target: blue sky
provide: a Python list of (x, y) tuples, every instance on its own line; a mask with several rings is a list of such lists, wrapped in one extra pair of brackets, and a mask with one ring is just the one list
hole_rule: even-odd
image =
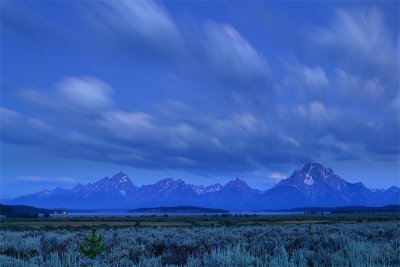
[(400, 184), (399, 139), (400, 107), (399, 84), (400, 40), (399, 29), (399, 1), (327, 2), (284, 2), (174, 1), (168, 2), (16, 1), (1, 1), (1, 198), (9, 198), (25, 193), (62, 186), (68, 188), (79, 182), (91, 182), (121, 170), (128, 174), (136, 185), (152, 183), (166, 177), (180, 178), (194, 184), (223, 183), (235, 177), (243, 178), (252, 186), (263, 189), (269, 188), (307, 162), (318, 162), (330, 167), (338, 174), (352, 182), (362, 181), (367, 187), (382, 188)]

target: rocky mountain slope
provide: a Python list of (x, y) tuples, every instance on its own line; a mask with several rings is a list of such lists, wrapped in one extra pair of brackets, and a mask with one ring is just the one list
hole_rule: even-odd
[(69, 190), (58, 187), (51, 191), (42, 191), (37, 193), (22, 196), (8, 202), (8, 204), (22, 204), (48, 208), (95, 209), (130, 208), (170, 206), (191, 205), (213, 208), (221, 208), (233, 210), (246, 210), (275, 209), (317, 206), (326, 207), (355, 205), (374, 206), (380, 206), (394, 204), (400, 204), (400, 188), (395, 186), (385, 190), (370, 190), (361, 183), (349, 183), (334, 173), (331, 168), (327, 168), (317, 163), (307, 163), (301, 169), (294, 171), (292, 175), (286, 179), (282, 180), (275, 186), (269, 190), (263, 191), (251, 188), (246, 182), (240, 179), (230, 181), (224, 185), (216, 184), (208, 186), (187, 184), (180, 179), (176, 180), (170, 178), (161, 180), (152, 185), (136, 186), (126, 174), (120, 172), (110, 178), (106, 177), (94, 183), (85, 185), (79, 184)]

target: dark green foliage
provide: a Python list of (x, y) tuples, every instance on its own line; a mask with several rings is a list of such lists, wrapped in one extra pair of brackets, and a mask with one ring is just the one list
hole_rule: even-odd
[(14, 213), (14, 209), (11, 206), (5, 205), (0, 204), (0, 215), (8, 215)]
[(307, 232), (310, 237), (313, 233), (312, 229), (312, 225), (309, 225), (308, 228)]
[(6, 205), (0, 204), (0, 215), (6, 215), (7, 217), (14, 218), (32, 218), (37, 217), (39, 213), (47, 214), (51, 213), (51, 210), (39, 208), (31, 207), (33, 206), (19, 205)]
[(105, 246), (103, 244), (103, 237), (100, 235), (96, 236), (96, 227), (92, 227), (92, 235), (89, 237), (85, 235), (85, 242), (83, 242), (80, 246), (80, 252), (87, 257), (91, 259), (94, 259), (97, 255), (106, 250)]

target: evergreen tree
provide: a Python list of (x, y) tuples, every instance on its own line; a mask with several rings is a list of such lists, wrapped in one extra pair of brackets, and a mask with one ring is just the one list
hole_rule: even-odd
[(106, 248), (102, 243), (103, 239), (100, 233), (97, 237), (96, 232), (96, 227), (92, 227), (92, 233), (91, 237), (89, 237), (85, 235), (85, 241), (81, 244), (80, 245), (80, 252), (84, 255), (89, 258), (94, 259), (97, 255), (106, 250)]

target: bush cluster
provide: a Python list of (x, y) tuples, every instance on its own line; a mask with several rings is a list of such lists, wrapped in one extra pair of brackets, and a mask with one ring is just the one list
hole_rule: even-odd
[(333, 224), (318, 224), (311, 227), (307, 225), (276, 225), (231, 227), (145, 227), (141, 228), (135, 227), (115, 229), (100, 229), (96, 232), (103, 237), (102, 243), (106, 250), (91, 259), (80, 253), (80, 244), (85, 241), (85, 236), (90, 236), (90, 229), (83, 229), (76, 231), (62, 230), (0, 231), (0, 266), (165, 266), (293, 266), (400, 266), (400, 222), (381, 222), (379, 223)]

